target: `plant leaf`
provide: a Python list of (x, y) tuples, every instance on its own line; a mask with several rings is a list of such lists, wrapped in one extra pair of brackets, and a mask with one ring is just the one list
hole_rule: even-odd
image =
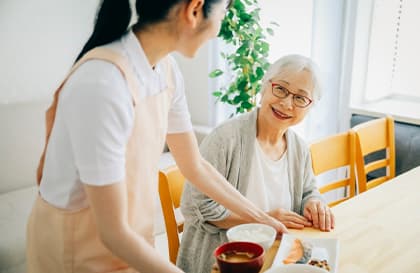
[[(261, 26), (260, 17), (260, 9), (258, 5), (258, 0), (233, 0), (233, 5), (228, 11), (226, 16), (223, 20), (219, 36), (227, 44), (229, 49), (220, 55), (226, 60), (229, 71), (230, 83), (213, 92), (213, 96), (216, 97), (218, 102), (229, 104), (236, 108), (236, 113), (240, 113), (252, 110), (255, 106), (255, 95), (260, 92), (262, 78), (269, 65), (267, 58), (269, 50), (269, 44), (265, 41), (267, 35), (274, 35), (274, 30), (270, 27), (266, 28)], [(223, 75), (224, 71), (220, 69), (216, 69), (208, 75), (213, 78)], [(269, 23), (274, 26), (280, 26), (275, 22)]]
[(241, 105), (241, 107), (248, 110), (253, 108), (254, 106), (254, 105), (247, 101), (243, 101)]
[(209, 75), (210, 78), (215, 78), (223, 74), (224, 72), (220, 69), (216, 69), (212, 71)]
[(216, 91), (211, 94), (216, 97), (220, 97), (223, 93), (220, 91)]
[(256, 69), (256, 73), (259, 78), (263, 78), (262, 77), (264, 74), (264, 72), (262, 68), (261, 67), (257, 67)]

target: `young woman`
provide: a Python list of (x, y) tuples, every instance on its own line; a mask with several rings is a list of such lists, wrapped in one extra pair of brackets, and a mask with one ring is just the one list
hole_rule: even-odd
[(127, 31), (131, 16), (129, 0), (104, 0), (100, 7), (93, 32), (69, 74), (55, 94), (53, 103), (47, 112), (47, 142), (38, 170), (39, 195), (32, 210), (28, 224), (27, 243), (27, 273), (62, 272), (90, 273), (97, 272), (182, 272), (166, 259), (160, 256), (153, 247), (153, 198), (157, 198), (156, 188), (159, 156), (166, 140), (181, 171), (196, 187), (239, 215), (250, 221), (270, 224), (280, 232), (286, 232), (284, 225), (259, 209), (241, 195), (200, 155), (192, 129), (184, 93), (183, 80), (174, 60), (168, 54), (173, 51), (177, 51), (191, 58), (203, 43), (217, 34), (229, 3), (225, 0), (137, 0), (136, 5), (139, 20), (131, 30)]
[[(262, 80), (261, 106), (253, 111), (229, 120), (217, 128), (203, 140), (200, 149), (203, 156), (237, 189), (257, 206), (267, 212), (290, 228), (302, 229), (306, 226), (312, 226), (323, 231), (330, 231), (334, 226), (334, 217), (318, 191), (313, 173), (309, 149), (305, 143), (290, 127), (302, 121), (315, 101), (320, 98), (321, 93), (316, 66), (310, 59), (300, 55), (288, 55), (281, 58), (270, 67)], [(227, 241), (226, 229), (249, 221), (226, 208), (199, 191), (193, 185), (185, 185), (181, 207), (185, 219), (184, 231), (177, 261), (177, 265), (186, 272), (191, 273), (198, 272), (209, 273), (215, 261), (212, 253), (217, 246)]]

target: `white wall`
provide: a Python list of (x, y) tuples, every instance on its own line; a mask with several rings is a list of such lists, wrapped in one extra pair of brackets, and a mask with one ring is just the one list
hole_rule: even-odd
[[(268, 36), (266, 40), (270, 43), (269, 61), (274, 62), (279, 58), (287, 54), (299, 54), (310, 57), (311, 52), (313, 5), (313, 0), (260, 0), (259, 4), (261, 8), (260, 16), (261, 20), (261, 25), (265, 27), (271, 27), (274, 31), (274, 36)], [(269, 23), (271, 22), (275, 22), (280, 26), (274, 26)]]
[(51, 95), (68, 70), (92, 30), (96, 10), (99, 0), (44, 0), (40, 1), (30, 0), (0, 0), (0, 32), (2, 37), (0, 55), (0, 104), (11, 103), (18, 101), (24, 101), (50, 99)]
[(209, 56), (210, 44), (208, 43), (201, 47), (193, 59), (189, 59), (177, 54), (174, 55), (183, 74), (185, 83), (186, 94), (193, 124), (204, 125), (209, 125), (211, 119), (209, 110), (212, 106), (213, 101), (209, 92)]

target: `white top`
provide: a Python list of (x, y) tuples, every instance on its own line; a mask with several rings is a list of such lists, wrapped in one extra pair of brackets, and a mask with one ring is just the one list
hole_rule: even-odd
[[(70, 77), (61, 91), (55, 121), (47, 149), (42, 181), (40, 188), (40, 193), (44, 200), (57, 207), (71, 210), (75, 210), (87, 207), (87, 201), (82, 183), (101, 186), (123, 181), (125, 177), (125, 151), (127, 142), (130, 136), (134, 120), (134, 113), (131, 95), (124, 77), (116, 66), (108, 62), (100, 60), (90, 60), (80, 66)], [(126, 56), (132, 65), (140, 84), (138, 98), (140, 99), (157, 94), (166, 88), (166, 75), (159, 63), (152, 69), (138, 40), (131, 31), (119, 40), (106, 46)], [(176, 88), (168, 116), (168, 133), (175, 133), (191, 131), (192, 127), (184, 90), (184, 84), (182, 76), (173, 58), (169, 56), (172, 66)]]
[(250, 171), (250, 177), (246, 197), (258, 207), (266, 212), (274, 209), (281, 208), (289, 210), (291, 209), (291, 202), (290, 183), (288, 173), (288, 163), (286, 153), (286, 151), (279, 160), (275, 161), (269, 158), (264, 152), (260, 146), (260, 145), (256, 138), (254, 148), (255, 149)]

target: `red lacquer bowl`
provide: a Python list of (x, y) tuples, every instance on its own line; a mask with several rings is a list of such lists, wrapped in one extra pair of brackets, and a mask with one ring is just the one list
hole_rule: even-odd
[(264, 259), (264, 248), (260, 245), (256, 243), (240, 241), (241, 242), (229, 242), (219, 246), (214, 252), (214, 256), (215, 256), (221, 273), (258, 273), (263, 265)]

